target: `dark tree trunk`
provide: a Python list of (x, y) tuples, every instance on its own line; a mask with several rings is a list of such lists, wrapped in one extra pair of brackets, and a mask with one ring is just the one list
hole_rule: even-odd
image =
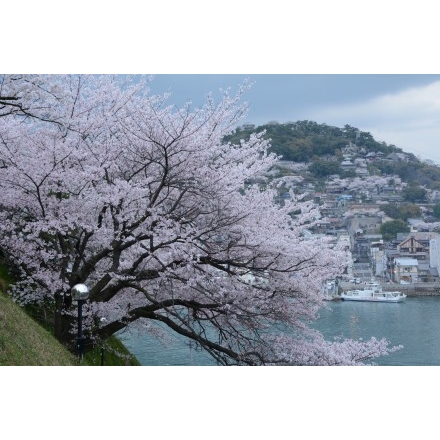
[(65, 307), (65, 299), (63, 294), (55, 294), (55, 305), (54, 328), (54, 333), (56, 338), (62, 343), (72, 349), (75, 347), (74, 340), (69, 332), (72, 322), (70, 316), (63, 314), (63, 310)]

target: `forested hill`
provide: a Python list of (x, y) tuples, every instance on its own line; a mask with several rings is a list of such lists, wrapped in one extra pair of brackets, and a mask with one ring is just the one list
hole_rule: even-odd
[(305, 162), (311, 164), (308, 169), (315, 178), (324, 178), (329, 175), (338, 174), (342, 177), (354, 177), (356, 172), (341, 167), (347, 148), (351, 151), (356, 150), (356, 154), (351, 158), (358, 157), (364, 158), (371, 153), (382, 153), (382, 157), (388, 158), (393, 153), (405, 156), (405, 160), (385, 160), (370, 162), (368, 166), (369, 175), (397, 175), (405, 182), (411, 185), (422, 186), (428, 189), (440, 190), (440, 167), (432, 162), (419, 160), (414, 154), (405, 152), (399, 147), (376, 141), (369, 132), (364, 132), (347, 124), (341, 128), (306, 120), (281, 124), (274, 122), (257, 127), (248, 123), (236, 129), (234, 133), (223, 140), (237, 143), (242, 139), (247, 139), (251, 133), (266, 131), (264, 137), (271, 140), (270, 150), (280, 156), (282, 161)]
[(239, 127), (233, 135), (227, 137), (225, 141), (237, 142), (241, 139), (247, 139), (251, 133), (265, 131), (265, 138), (271, 139), (271, 150), (282, 157), (282, 160), (300, 162), (310, 162), (315, 157), (322, 157), (327, 155), (336, 156), (340, 155), (342, 149), (350, 142), (360, 147), (365, 147), (366, 153), (373, 152), (381, 152), (388, 154), (395, 152), (403, 152), (399, 147), (376, 141), (370, 133), (361, 131), (354, 127), (347, 125), (341, 128), (306, 120), (281, 124), (274, 122), (256, 127), (250, 124)]

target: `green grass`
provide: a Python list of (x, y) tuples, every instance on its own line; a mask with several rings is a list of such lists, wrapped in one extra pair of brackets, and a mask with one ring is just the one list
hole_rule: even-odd
[(4, 294), (0, 292), (0, 365), (5, 366), (70, 366), (79, 365), (76, 357), (69, 352), (64, 346), (57, 341), (51, 333), (39, 325), (25, 313), (25, 311)]
[(139, 362), (116, 337), (111, 337), (101, 345), (86, 353), (81, 363), (78, 361), (77, 357), (68, 350), (54, 337), (50, 323), (46, 322), (38, 322), (42, 319), (33, 319), (31, 315), (35, 315), (35, 310), (31, 308), (25, 309), (14, 303), (3, 291), (7, 290), (9, 284), (12, 280), (4, 266), (0, 264), (0, 366), (102, 366), (102, 348), (103, 352), (104, 366), (140, 366)]

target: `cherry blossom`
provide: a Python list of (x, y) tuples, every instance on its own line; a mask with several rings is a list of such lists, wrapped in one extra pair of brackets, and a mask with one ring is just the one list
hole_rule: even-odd
[(269, 144), (260, 133), (236, 144), (222, 142), (240, 124), (248, 106), (243, 100), (246, 84), (233, 93), (228, 89), (219, 96), (207, 95), (205, 104), (197, 109), (188, 104), (180, 108), (169, 103), (169, 96), (150, 95), (148, 79), (112, 76), (38, 75), (11, 75), (0, 77), (0, 96), (18, 98), (14, 101), (0, 101), (0, 248), (21, 275), (9, 293), (20, 303), (36, 303), (50, 309), (55, 317), (55, 335), (68, 345), (74, 337), (76, 306), (69, 293), (76, 283), (85, 283), (92, 293), (84, 309), (86, 348), (119, 331), (142, 323), (147, 332), (151, 322), (159, 322), (197, 344), (221, 364), (350, 365), (365, 363), (392, 350), (384, 340), (326, 342), (320, 333), (310, 330), (310, 324), (325, 305), (322, 282), (341, 273), (345, 261), (343, 251), (324, 239), (305, 239), (302, 233), (320, 217), (318, 207), (291, 192), (291, 199), (276, 204), (277, 183), (267, 183), (264, 188), (246, 183), (267, 173), (279, 159), (268, 151)]

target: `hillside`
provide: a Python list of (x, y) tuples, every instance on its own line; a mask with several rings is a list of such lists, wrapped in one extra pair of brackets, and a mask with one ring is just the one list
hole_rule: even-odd
[(380, 161), (369, 164), (369, 174), (378, 176), (393, 175), (397, 176), (409, 185), (413, 184), (420, 185), (433, 190), (440, 190), (440, 167), (427, 161), (421, 161), (414, 154), (405, 152), (399, 147), (376, 141), (369, 132), (364, 132), (355, 127), (347, 125), (341, 128), (318, 123), (311, 121), (297, 121), (284, 124), (272, 123), (256, 127), (250, 124), (238, 127), (234, 133), (224, 139), (227, 142), (239, 143), (241, 139), (248, 139), (252, 132), (265, 132), (264, 137), (270, 140), (271, 144), (270, 151), (275, 153), (281, 157), (281, 161), (286, 161), (311, 164), (310, 170), (317, 179), (333, 174), (338, 174), (342, 177), (354, 177), (352, 171), (348, 171), (341, 166), (344, 160), (344, 150), (349, 146), (356, 149), (364, 156), (371, 154), (380, 154), (384, 157), (394, 154), (405, 154), (406, 161)]
[[(0, 366), (78, 366), (79, 363), (75, 355), (68, 351), (52, 334), (49, 322), (40, 322), (32, 317), (34, 313), (16, 304), (4, 292), (12, 280), (4, 265), (0, 263)], [(126, 348), (118, 338), (112, 337), (106, 342), (104, 347), (98, 347), (86, 353), (81, 365), (88, 366), (99, 366), (103, 364), (107, 366), (140, 366), (139, 362)]]
[(265, 131), (264, 137), (271, 140), (271, 150), (277, 154), (282, 156), (284, 160), (299, 162), (307, 162), (312, 160), (316, 156), (320, 157), (328, 155), (338, 155), (343, 147), (350, 142), (360, 147), (364, 147), (369, 152), (381, 152), (387, 154), (395, 152), (402, 152), (402, 150), (394, 145), (387, 145), (386, 143), (376, 141), (369, 132), (364, 132), (355, 127), (347, 125), (341, 128), (306, 120), (302, 121), (291, 122), (283, 124), (273, 123), (256, 127), (249, 124), (237, 128), (235, 133), (227, 137), (226, 141), (236, 142), (244, 138), (248, 138), (251, 133)]
[(51, 334), (51, 333), (36, 323), (32, 318), (27, 315), (23, 309), (14, 303), (6, 296), (0, 292), (0, 365), (3, 366), (71, 366), (78, 365), (76, 358), (57, 341)]
[[(77, 358), (58, 342), (51, 332), (39, 324), (26, 313), (25, 309), (17, 305), (6, 295), (0, 292), (0, 366), (79, 366)], [(116, 337), (112, 337), (105, 344), (104, 366), (139, 366), (140, 364)], [(88, 366), (101, 366), (101, 347), (97, 348), (87, 353), (81, 365)]]

